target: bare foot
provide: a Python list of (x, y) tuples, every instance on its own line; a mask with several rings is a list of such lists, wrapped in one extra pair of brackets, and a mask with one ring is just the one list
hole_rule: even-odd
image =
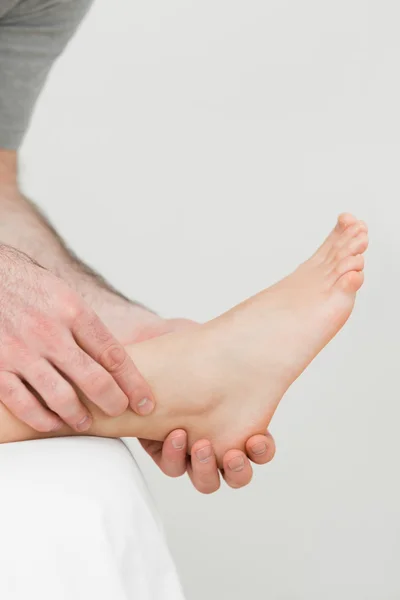
[(258, 294), (219, 317), (200, 327), (169, 340), (173, 361), (164, 366), (170, 370), (177, 366), (175, 394), (184, 397), (185, 381), (191, 390), (189, 406), (191, 411), (180, 423), (189, 433), (189, 447), (197, 440), (205, 437), (211, 441), (220, 462), (223, 453), (232, 448), (244, 449), (245, 441), (252, 435), (264, 432), (285, 392), (313, 359), (343, 326), (352, 312), (356, 294), (363, 282), (364, 252), (368, 246), (367, 226), (350, 215), (340, 215), (336, 227), (316, 253), (292, 274), (270, 288)]

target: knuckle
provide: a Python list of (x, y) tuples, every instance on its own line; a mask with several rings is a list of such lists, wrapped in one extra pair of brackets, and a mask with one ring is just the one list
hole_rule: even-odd
[(35, 377), (36, 381), (36, 385), (40, 388), (40, 393), (44, 392), (45, 393), (50, 393), (54, 394), (57, 390), (58, 386), (57, 378), (51, 373), (44, 371), (38, 371)]
[(14, 395), (12, 399), (11, 407), (19, 417), (25, 421), (31, 419), (35, 411), (35, 405), (33, 401), (28, 398), (23, 397), (18, 395)]
[(68, 348), (60, 353), (64, 356), (61, 359), (62, 364), (67, 364), (77, 369), (85, 369), (88, 367), (90, 360), (88, 356), (76, 345)]
[(89, 324), (89, 330), (95, 339), (99, 342), (103, 344), (107, 344), (112, 342), (112, 336), (108, 330), (104, 325), (97, 315), (94, 312)]
[(82, 305), (77, 321), (78, 325), (80, 318), (82, 322), (81, 325), (86, 336), (90, 336), (98, 343), (102, 345), (108, 344), (112, 341), (112, 337), (110, 333), (99, 318), (95, 312), (86, 305)]
[(69, 323), (74, 322), (78, 320), (85, 312), (83, 308), (82, 303), (79, 297), (72, 293), (67, 293), (69, 294), (65, 294), (61, 300), (61, 309), (62, 315)]
[(0, 352), (3, 356), (10, 353), (15, 351), (15, 349), (19, 349), (21, 344), (20, 336), (18, 336), (6, 331), (1, 331), (1, 345)]
[(73, 415), (79, 411), (79, 406), (77, 402), (77, 398), (73, 390), (69, 391), (65, 390), (54, 395), (52, 399), (52, 404), (59, 414), (60, 413), (67, 415)]
[(54, 337), (58, 335), (59, 331), (58, 330), (57, 315), (55, 315), (48, 310), (35, 308), (30, 308), (25, 311), (24, 322), (24, 334), (32, 337), (41, 339)]
[(110, 375), (105, 372), (103, 372), (99, 369), (96, 369), (86, 377), (85, 386), (89, 393), (96, 395), (101, 395), (109, 393), (112, 391), (113, 381)]
[(113, 372), (120, 369), (125, 365), (127, 358), (126, 352), (120, 345), (116, 344), (112, 344), (101, 353), (100, 358), (101, 363), (109, 372)]
[(49, 356), (54, 357), (58, 357), (62, 352), (63, 354), (64, 345), (62, 341), (62, 334), (55, 331), (53, 335), (47, 337), (44, 341), (44, 346), (42, 352)]
[(36, 337), (44, 339), (49, 339), (56, 338), (59, 332), (56, 324), (55, 320), (41, 314), (37, 314), (35, 318), (32, 327), (32, 332)]
[(121, 390), (117, 386), (111, 375), (101, 369), (94, 371), (86, 380), (85, 385), (85, 392), (94, 403), (99, 398), (108, 398), (107, 406), (102, 405), (102, 410), (108, 415), (115, 418), (125, 412), (129, 405), (129, 400)]
[(11, 400), (15, 397), (18, 391), (18, 383), (13, 377), (9, 377), (2, 373), (0, 375), (0, 382), (1, 392), (2, 396), (6, 397)]
[(113, 403), (107, 406), (104, 410), (108, 416), (113, 417), (117, 417), (124, 413), (127, 409), (129, 405), (129, 403), (128, 399), (123, 396), (120, 397), (122, 398), (118, 398), (118, 404), (114, 399)]

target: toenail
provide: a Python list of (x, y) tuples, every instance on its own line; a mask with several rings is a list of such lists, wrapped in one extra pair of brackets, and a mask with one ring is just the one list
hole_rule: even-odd
[(138, 412), (142, 415), (146, 415), (152, 412), (154, 407), (154, 403), (149, 399), (148, 398), (144, 398), (137, 404), (138, 410)]
[(230, 460), (228, 463), (229, 468), (233, 471), (237, 472), (241, 471), (244, 467), (244, 461), (243, 457), (238, 456)]
[(174, 437), (171, 439), (172, 443), (172, 445), (176, 450), (180, 450), (184, 448), (186, 439), (186, 436), (183, 434), (181, 434)]
[(91, 423), (91, 419), (89, 416), (85, 416), (76, 426), (76, 429), (81, 432), (85, 431), (90, 427)]
[(266, 452), (267, 448), (266, 444), (263, 442), (259, 442), (251, 447), (251, 450), (253, 454), (258, 455), (264, 454)]
[(212, 450), (211, 446), (206, 446), (196, 451), (196, 457), (202, 462), (208, 462), (212, 454)]

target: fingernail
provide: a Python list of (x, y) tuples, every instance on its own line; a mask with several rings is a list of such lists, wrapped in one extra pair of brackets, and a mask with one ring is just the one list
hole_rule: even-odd
[(260, 442), (258, 443), (257, 443), (251, 447), (251, 450), (253, 454), (258, 455), (264, 454), (266, 452), (267, 448), (266, 444), (264, 442)]
[(196, 451), (196, 456), (200, 462), (208, 462), (212, 454), (212, 450), (211, 446), (206, 446)]
[(171, 438), (172, 444), (172, 445), (176, 450), (180, 450), (184, 448), (186, 440), (186, 436), (182, 434), (180, 434), (175, 437)]
[(239, 456), (232, 459), (227, 463), (229, 467), (232, 471), (237, 472), (241, 471), (244, 467), (244, 461), (243, 457)]
[(81, 432), (88, 430), (91, 425), (92, 421), (90, 417), (89, 416), (85, 416), (76, 426), (77, 430)]
[(142, 415), (146, 415), (152, 412), (154, 408), (154, 404), (151, 400), (147, 398), (143, 398), (138, 404), (137, 406), (140, 414)]

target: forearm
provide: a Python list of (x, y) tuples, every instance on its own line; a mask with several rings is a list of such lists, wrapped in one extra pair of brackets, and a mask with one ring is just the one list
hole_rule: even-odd
[(20, 191), (17, 178), (17, 160), (16, 153), (0, 151), (0, 243), (9, 245), (25, 253), (41, 265), (59, 274), (57, 271), (66, 270), (72, 266), (73, 258), (59, 236), (33, 203), (28, 200)]
[[(153, 313), (139, 304), (130, 301), (111, 286), (107, 281), (86, 265), (70, 250), (57, 232), (37, 207), (20, 192), (17, 179), (17, 161), (15, 153), (0, 151), (0, 244), (5, 244), (18, 249), (65, 281), (82, 296), (111, 330), (115, 324), (119, 335), (123, 320), (128, 319), (130, 323), (137, 317), (138, 321), (152, 322), (157, 319)], [(128, 340), (133, 338), (130, 331)]]
[(39, 212), (37, 208), (22, 195), (17, 188), (2, 186), (0, 190), (0, 243), (11, 246), (23, 252), (44, 267), (58, 275), (66, 273), (72, 268), (72, 258), (55, 233)]

